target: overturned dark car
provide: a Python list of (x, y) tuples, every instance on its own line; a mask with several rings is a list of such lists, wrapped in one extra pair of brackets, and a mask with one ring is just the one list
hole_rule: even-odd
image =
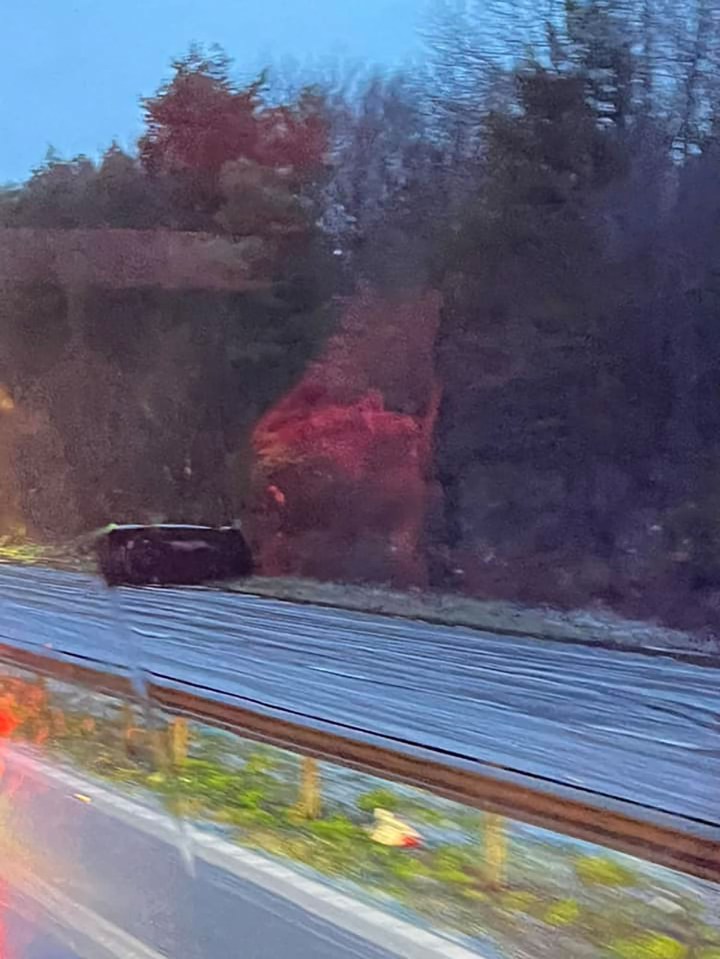
[(157, 585), (193, 585), (248, 576), (252, 574), (254, 566), (251, 551), (240, 529), (234, 526), (216, 527), (165, 524), (149, 525), (112, 525), (95, 534), (95, 551), (100, 571), (109, 586), (130, 585), (138, 586)]

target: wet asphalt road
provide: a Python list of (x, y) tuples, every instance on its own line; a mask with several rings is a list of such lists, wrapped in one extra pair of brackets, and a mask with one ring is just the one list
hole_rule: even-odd
[(42, 924), (26, 917), (15, 909), (10, 895), (10, 903), (0, 911), (0, 955), (5, 959), (82, 959), (60, 937), (44, 928)]
[(488, 762), (714, 824), (720, 825), (720, 670), (660, 657), (493, 634), (200, 589), (123, 589), (114, 597), (93, 577), (28, 568), (0, 567), (0, 642), (103, 662), (106, 668), (140, 668), (151, 676), (186, 682), (237, 697), (256, 710), (288, 714), (292, 720), (326, 724), (347, 735), (370, 737), (446, 751), (466, 760)]
[[(478, 955), (430, 933), (424, 935), (413, 927), (294, 872), (288, 886), (288, 870), (258, 856), (222, 842), (213, 858), (214, 839), (198, 833), (184, 838), (177, 820), (128, 798), (106, 785), (93, 784), (69, 771), (10, 747), (2, 751), (3, 769), (0, 792), (10, 798), (2, 827), (13, 839), (0, 858), (0, 877), (11, 893), (16, 884), (26, 903), (26, 932), (34, 934), (18, 953), (0, 951), (1, 959), (280, 959), (465, 959)], [(65, 950), (47, 928), (49, 909), (65, 922), (64, 939), (81, 943), (78, 956)]]

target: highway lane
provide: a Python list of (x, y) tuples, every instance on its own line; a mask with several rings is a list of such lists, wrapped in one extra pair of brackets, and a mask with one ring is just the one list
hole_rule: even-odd
[(0, 909), (0, 955), (5, 959), (84, 959), (66, 944), (61, 937), (45, 928), (42, 922), (34, 921), (23, 914), (14, 907), (12, 894), (8, 904)]
[(52, 653), (82, 655), (112, 668), (141, 669), (149, 675), (169, 676), (245, 699), (252, 707), (328, 723), (359, 736), (375, 734), (498, 765), (720, 825), (720, 671), (672, 659), (533, 639), (503, 637), (479, 631), (288, 603), (204, 589), (122, 589), (116, 599), (93, 577), (28, 568), (0, 567), (0, 641)]
[[(36, 902), (36, 926), (48, 907), (66, 918), (70, 934), (85, 944), (83, 959), (229, 959), (236, 956), (257, 959), (483, 959), (480, 954), (348, 897), (317, 881), (188, 826), (183, 834), (179, 822), (108, 787), (85, 779), (16, 748), (3, 749), (3, 775), (0, 791), (9, 797), (0, 834), (0, 877), (12, 887), (15, 882), (26, 900)], [(25, 952), (4, 955), (1, 959), (27, 959)], [(484, 954), (484, 959), (500, 959), (493, 950)], [(56, 959), (76, 959), (61, 952)]]

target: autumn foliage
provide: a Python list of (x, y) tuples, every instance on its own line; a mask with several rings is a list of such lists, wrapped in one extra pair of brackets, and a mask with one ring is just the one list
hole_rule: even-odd
[[(433, 297), (395, 302), (366, 291), (347, 303), (341, 333), (329, 343), (326, 352), (298, 385), (260, 421), (255, 430), (255, 528), (264, 572), (290, 572), (326, 578), (367, 579), (405, 585), (426, 583), (427, 575), (421, 544), (430, 492), (429, 473), (432, 430), (437, 406), (437, 390), (428, 365), (423, 383), (421, 356), (437, 320), (437, 302)], [(416, 363), (416, 397), (412, 412), (393, 408), (384, 394), (393, 392), (393, 379), (404, 378), (407, 364)], [(374, 320), (384, 310), (390, 339), (379, 343)], [(414, 349), (399, 349), (409, 322), (416, 326)], [(383, 371), (382, 356), (387, 349), (393, 351), (390, 362)], [(344, 372), (348, 356), (352, 356), (352, 374)]]
[(211, 57), (197, 50), (173, 64), (174, 71), (172, 79), (143, 103), (147, 129), (140, 142), (140, 155), (145, 166), (153, 172), (201, 171), (218, 174), (224, 164), (240, 157), (252, 159), (266, 166), (291, 167), (311, 171), (321, 163), (328, 145), (327, 125), (322, 113), (322, 98), (307, 89), (295, 103), (268, 107), (262, 99), (263, 78), (245, 87), (239, 87), (230, 80), (227, 60), (221, 56)]
[[(216, 213), (227, 199), (228, 183), (235, 184), (238, 177), (228, 178), (227, 169), (241, 159), (245, 169), (280, 173), (284, 184), (292, 173), (293, 187), (298, 188), (321, 168), (328, 148), (328, 127), (322, 97), (309, 89), (302, 92), (292, 104), (269, 105), (263, 98), (264, 78), (243, 87), (231, 81), (228, 59), (222, 54), (193, 49), (189, 55), (173, 63), (173, 76), (155, 95), (143, 101), (146, 131), (139, 142), (140, 159), (145, 170), (152, 176), (172, 179), (176, 204), (185, 205), (200, 217)], [(247, 183), (237, 182), (240, 192), (254, 193), (257, 188), (256, 174)]]

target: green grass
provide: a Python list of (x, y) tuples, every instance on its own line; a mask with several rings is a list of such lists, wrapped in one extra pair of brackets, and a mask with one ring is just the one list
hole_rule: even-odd
[(610, 954), (618, 959), (689, 959), (689, 947), (673, 938), (659, 933), (645, 933), (634, 938), (618, 940), (611, 943), (609, 949)]
[(23, 540), (17, 540), (7, 537), (0, 537), (0, 564), (38, 566), (70, 571), (95, 572), (96, 567), (86, 548), (82, 548), (73, 543), (53, 545), (36, 543)]
[(575, 869), (578, 876), (583, 883), (588, 886), (625, 887), (637, 886), (638, 878), (636, 874), (622, 865), (612, 858), (599, 856), (581, 856), (575, 862)]

